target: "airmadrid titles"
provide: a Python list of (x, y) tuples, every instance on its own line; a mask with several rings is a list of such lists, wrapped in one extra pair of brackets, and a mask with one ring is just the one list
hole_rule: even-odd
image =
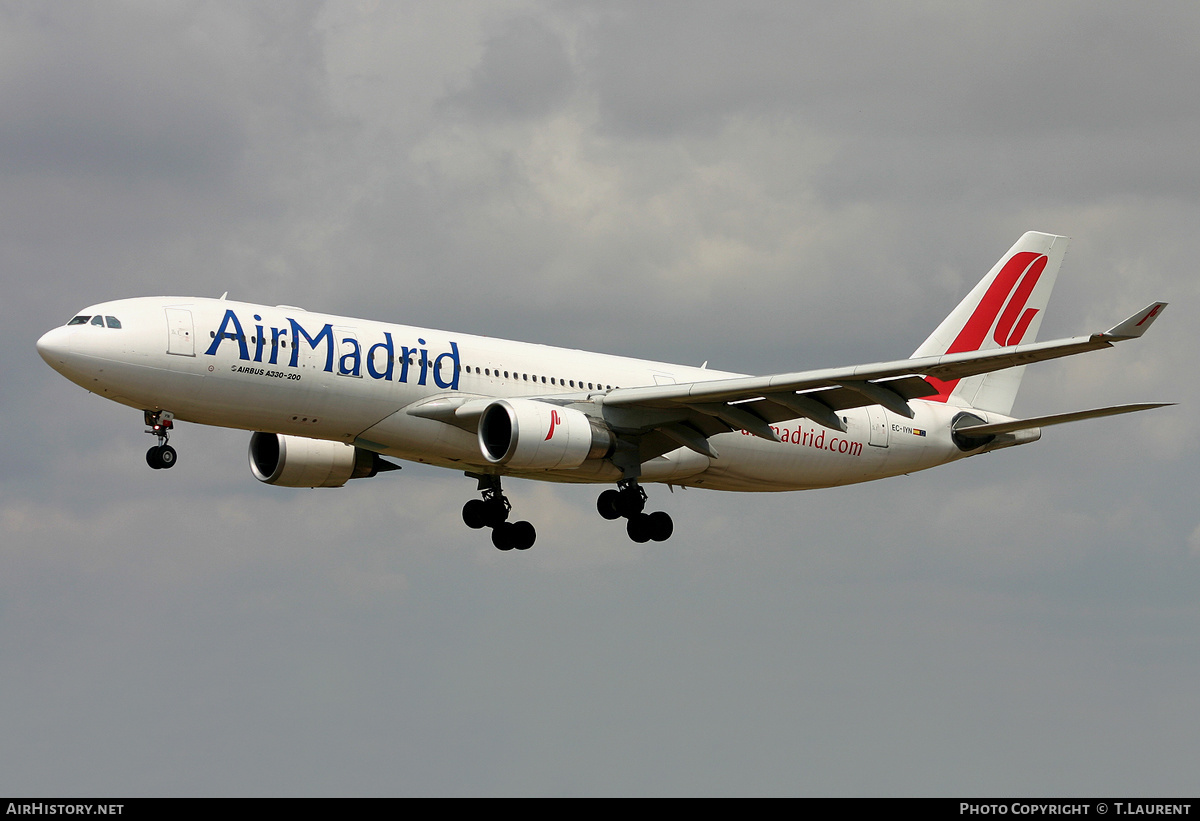
[[(430, 355), (425, 339), (416, 339), (418, 347), (396, 346), (390, 331), (382, 333), (383, 340), (364, 348), (354, 329), (336, 327), (327, 322), (315, 333), (311, 333), (294, 318), (286, 317), (287, 327), (265, 327), (261, 324), (253, 324), (253, 333), (248, 337), (235, 311), (228, 308), (204, 355), (215, 356), (222, 343), (228, 342), (236, 346), (240, 361), (295, 368), (301, 367), (301, 358), (326, 372), (352, 377), (368, 376), (373, 379), (406, 383), (414, 376), (416, 385), (433, 384), (442, 389), (458, 390), (460, 365), (457, 342), (449, 341), (449, 350)], [(262, 323), (262, 316), (254, 313), (255, 323)], [(256, 373), (261, 369), (245, 368), (246, 373)], [(280, 363), (282, 349), (286, 363)]]

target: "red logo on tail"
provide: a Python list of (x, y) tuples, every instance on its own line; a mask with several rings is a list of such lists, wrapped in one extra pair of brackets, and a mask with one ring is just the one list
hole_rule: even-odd
[(549, 429), (545, 440), (550, 440), (554, 433), (555, 427), (561, 423), (561, 419), (557, 411), (552, 409)]
[[(978, 305), (946, 353), (966, 352), (979, 350), (993, 327), (992, 339), (1001, 347), (1019, 344), (1039, 309), (1026, 307), (1029, 298), (1048, 262), (1047, 255), (1032, 252), (1019, 252), (1009, 259), (989, 287)], [(938, 395), (927, 398), (934, 401), (946, 401), (957, 385), (959, 380), (945, 382), (934, 377), (927, 377), (926, 381), (938, 390)]]
[(1162, 306), (1157, 304), (1135, 325), (1135, 327), (1139, 327), (1158, 313)]

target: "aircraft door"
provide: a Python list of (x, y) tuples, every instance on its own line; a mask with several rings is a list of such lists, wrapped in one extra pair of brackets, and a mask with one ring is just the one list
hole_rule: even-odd
[(165, 309), (168, 332), (168, 354), (195, 357), (193, 319), (191, 311), (186, 309), (169, 307)]
[(339, 376), (362, 377), (363, 367), (363, 353), (354, 330), (345, 328), (335, 328), (335, 334), (338, 341), (335, 365), (335, 371)]
[(866, 406), (866, 410), (870, 427), (868, 444), (872, 446), (887, 448), (889, 443), (889, 436), (888, 425), (885, 411), (880, 405)]

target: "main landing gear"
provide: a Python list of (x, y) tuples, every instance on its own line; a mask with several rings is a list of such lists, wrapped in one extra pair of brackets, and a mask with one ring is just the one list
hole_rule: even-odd
[(503, 494), (499, 476), (468, 474), (477, 477), (483, 498), (469, 501), (464, 505), (462, 513), (464, 522), (473, 529), (488, 527), (492, 528), (492, 542), (497, 549), (504, 551), (515, 549), (526, 550), (534, 544), (536, 537), (535, 527), (527, 521), (507, 522), (511, 509), (511, 504)]
[(668, 539), (673, 534), (673, 523), (671, 517), (665, 512), (643, 513), (648, 497), (636, 480), (624, 480), (618, 483), (618, 488), (607, 490), (601, 493), (597, 501), (597, 507), (600, 514), (604, 519), (613, 520), (623, 517), (627, 519), (627, 533), (634, 542), (643, 543), (651, 540), (660, 542)]
[(169, 432), (173, 427), (173, 414), (167, 411), (154, 411), (146, 410), (144, 414), (145, 424), (151, 428), (145, 432), (157, 437), (158, 444), (150, 448), (146, 454), (147, 464), (154, 469), (168, 469), (174, 466), (177, 460), (177, 455), (175, 449), (167, 444), (169, 437)]

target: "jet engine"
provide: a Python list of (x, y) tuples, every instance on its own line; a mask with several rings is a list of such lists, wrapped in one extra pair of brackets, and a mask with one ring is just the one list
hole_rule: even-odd
[(399, 467), (381, 459), (378, 454), (340, 442), (271, 433), (255, 432), (251, 437), (248, 454), (251, 471), (259, 481), (273, 485), (291, 487), (341, 487), (348, 479), (370, 477), (382, 470), (390, 470)]
[(578, 467), (588, 459), (605, 458), (615, 447), (615, 436), (603, 422), (577, 410), (528, 399), (496, 400), (485, 409), (479, 421), (478, 434), (482, 454), (490, 463), (525, 469), (558, 469)]

